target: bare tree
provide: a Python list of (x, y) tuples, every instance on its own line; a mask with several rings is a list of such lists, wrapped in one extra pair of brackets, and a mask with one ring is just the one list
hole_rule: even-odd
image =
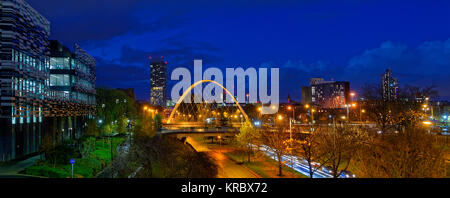
[(314, 174), (317, 170), (321, 169), (323, 165), (327, 163), (330, 160), (326, 156), (327, 152), (320, 148), (320, 136), (322, 132), (327, 129), (320, 127), (316, 127), (314, 131), (308, 134), (305, 134), (301, 136), (295, 149), (298, 151), (298, 156), (305, 160), (308, 165), (309, 174), (310, 178), (313, 178)]
[(319, 146), (323, 155), (322, 160), (326, 160), (331, 169), (333, 177), (336, 178), (340, 176), (343, 172), (347, 170), (356, 152), (363, 141), (365, 135), (357, 128), (348, 126), (347, 124), (343, 124), (339, 125), (335, 125), (332, 130), (324, 131), (320, 133), (320, 142)]
[(287, 131), (285, 127), (280, 126), (274, 129), (270, 129), (266, 130), (262, 136), (262, 143), (267, 146), (270, 151), (270, 152), (274, 153), (278, 163), (278, 175), (282, 177), (282, 170), (284, 162), (282, 156), (288, 153), (289, 135), (290, 134), (285, 131)]
[(361, 148), (358, 155), (358, 165), (361, 169), (360, 173), (362, 177), (404, 178), (431, 177), (441, 177), (445, 176), (445, 162), (443, 158), (443, 152), (442, 148), (435, 145), (433, 135), (428, 133), (425, 129), (418, 127), (409, 127), (399, 133), (386, 135), (384, 138), (372, 137)]

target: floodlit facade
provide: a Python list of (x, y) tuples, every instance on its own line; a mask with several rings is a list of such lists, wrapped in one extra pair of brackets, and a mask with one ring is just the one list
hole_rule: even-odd
[(344, 108), (346, 104), (350, 102), (350, 83), (346, 81), (326, 81), (321, 78), (311, 78), (309, 87), (302, 87), (302, 102), (306, 104), (312, 104), (319, 107), (324, 108)]

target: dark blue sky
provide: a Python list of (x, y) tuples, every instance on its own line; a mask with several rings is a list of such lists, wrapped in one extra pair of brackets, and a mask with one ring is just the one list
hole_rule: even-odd
[(443, 99), (450, 99), (449, 79), (450, 67), (450, 1), (406, 1), (380, 0), (318, 1), (218, 0), (191, 1), (111, 0), (28, 0), (29, 3), (51, 21), (52, 39), (56, 39), (71, 47), (76, 41), (97, 59), (97, 85), (123, 88), (134, 87), (139, 99), (147, 99), (149, 95), (149, 85), (148, 56), (164, 56), (169, 64), (169, 74), (175, 67), (193, 67), (193, 58), (203, 58), (204, 67), (212, 66), (221, 68), (238, 66), (247, 67), (271, 66), (280, 68), (280, 96), (284, 101), (289, 93), (294, 100), (300, 100), (301, 85), (308, 85), (309, 77), (322, 77), (329, 79), (351, 81), (351, 89), (357, 90), (365, 83), (379, 83), (381, 75), (386, 68), (391, 68), (401, 84), (420, 85), (436, 85)]

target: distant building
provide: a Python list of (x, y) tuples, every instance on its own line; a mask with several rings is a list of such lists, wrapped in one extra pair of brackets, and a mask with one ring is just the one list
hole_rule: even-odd
[(310, 104), (312, 103), (312, 99), (311, 88), (308, 86), (302, 86), (301, 91), (302, 103), (305, 104)]
[(392, 76), (392, 71), (389, 69), (387, 69), (385, 73), (381, 75), (381, 79), (382, 95), (383, 100), (389, 101), (396, 100), (398, 96), (398, 80)]
[(312, 104), (316, 106), (319, 106), (323, 108), (344, 108), (347, 103), (350, 102), (350, 83), (345, 81), (326, 81), (322, 78), (312, 78), (310, 81), (310, 87), (305, 87), (307, 86), (302, 87), (302, 103), (307, 104)]
[(167, 62), (164, 62), (161, 56), (161, 60), (152, 62), (150, 64), (150, 102), (152, 105), (159, 106), (165, 106), (166, 104), (167, 81)]
[(0, 3), (0, 60), (0, 117), (0, 161), (6, 161), (38, 152), (44, 132), (43, 117), (47, 109), (49, 69), (48, 50), (48, 40), (50, 33), (50, 22), (23, 0), (10, 0), (6, 1), (2, 0)]

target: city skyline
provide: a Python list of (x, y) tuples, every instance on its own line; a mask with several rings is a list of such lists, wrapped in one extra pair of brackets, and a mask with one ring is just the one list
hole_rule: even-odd
[[(450, 62), (450, 26), (441, 25), (450, 23), (447, 11), (450, 7), (450, 2), (437, 1), (432, 4), (417, 1), (411, 2), (370, 1), (360, 2), (349, 1), (343, 2), (318, 1), (314, 2), (300, 2), (286, 1), (282, 4), (270, 1), (255, 3), (233, 1), (229, 2), (209, 2), (197, 1), (191, 2), (171, 1), (166, 3), (142, 1), (113, 2), (105, 1), (70, 1), (62, 2), (29, 0), (30, 4), (52, 22), (52, 39), (60, 40), (67, 45), (77, 41), (98, 60), (98, 86), (106, 86), (123, 88), (135, 87), (138, 99), (148, 99), (150, 95), (149, 90), (149, 55), (156, 57), (163, 55), (168, 62), (168, 75), (176, 67), (193, 67), (193, 59), (201, 57), (206, 67), (218, 67), (222, 68), (240, 66), (246, 67), (269, 66), (280, 67), (280, 88), (280, 98), (285, 101), (289, 93), (293, 100), (300, 100), (301, 86), (307, 85), (310, 77), (323, 77), (327, 80), (335, 80), (350, 81), (352, 90), (357, 90), (366, 83), (379, 83), (379, 77), (387, 68), (391, 69), (400, 82), (400, 87), (406, 84), (419, 86), (436, 85), (442, 99), (450, 99), (450, 91), (446, 88), (449, 84), (447, 78)], [(168, 81), (168, 90), (176, 83)], [(98, 7), (102, 7), (103, 12), (98, 12)]]
[[(449, 178), (450, 162), (450, 148), (448, 144), (450, 117), (450, 91), (448, 87), (448, 72), (450, 64), (450, 29), (437, 30), (449, 21), (445, 9), (450, 3), (426, 4), (414, 1), (403, 4), (381, 1), (285, 1), (281, 4), (266, 0), (256, 2), (238, 1), (174, 1), (164, 2), (143, 0), (115, 1), (110, 0), (53, 2), (42, 0), (37, 4), (30, 4), (28, 0), (0, 0), (0, 178), (74, 178), (150, 178), (289, 178), (301, 180), (305, 178)], [(217, 187), (218, 192), (277, 192), (270, 183), (225, 182), (225, 187)], [(183, 192), (208, 193), (213, 196), (217, 184), (185, 180), (189, 184), (173, 183)], [(148, 190), (162, 190), (150, 183)]]

